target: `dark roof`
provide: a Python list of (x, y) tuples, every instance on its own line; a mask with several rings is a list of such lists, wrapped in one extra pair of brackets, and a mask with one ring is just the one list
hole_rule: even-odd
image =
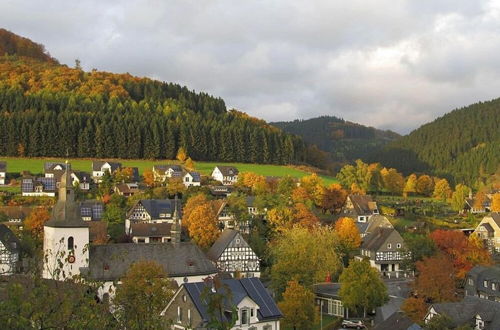
[(490, 224), (488, 223), (484, 223), (479, 226), (481, 226), (485, 228), (486, 230), (487, 231), (491, 233), (492, 232), (494, 232), (494, 230)]
[(340, 299), (339, 292), (340, 288), (340, 284), (338, 283), (333, 283), (325, 282), (327, 283), (322, 283), (314, 284), (313, 288), (313, 292), (318, 296), (329, 298), (331, 298)]
[[(400, 235), (394, 228), (378, 227), (371, 233), (364, 238), (361, 248), (374, 251), (379, 250), (389, 237), (391, 235), (395, 233), (400, 237)], [(401, 240), (402, 242), (402, 237)]]
[(492, 212), (490, 215), (491, 219), (492, 217), (493, 219), (498, 226), (500, 227), (500, 212)]
[(4, 161), (0, 161), (0, 171), (4, 172), (5, 170), (6, 172), (7, 163)]
[(67, 168), (66, 167), (65, 163), (51, 162), (45, 162), (44, 165), (44, 172), (51, 171), (55, 170), (55, 167), (59, 166), (61, 167), (63, 171)]
[[(151, 217), (155, 219), (159, 218), (159, 213), (168, 213), (173, 215), (175, 208), (175, 200), (167, 199), (150, 199), (146, 200), (140, 200), (133, 206), (129, 212), (129, 215), (137, 204), (141, 203)], [(178, 217), (181, 218), (181, 200), (177, 200), (177, 207)]]
[(384, 321), (376, 325), (372, 330), (388, 330), (386, 329), (395, 330), (417, 330), (422, 328), (406, 316), (404, 312), (399, 311), (399, 312), (394, 313), (388, 318)]
[(231, 176), (238, 175), (239, 172), (237, 168), (232, 166), (217, 166), (218, 170), (219, 169), (223, 176)]
[(199, 172), (187, 172), (187, 174), (190, 174), (193, 179), (193, 182), (201, 182), (201, 176)]
[(163, 266), (166, 272), (170, 277), (174, 277), (215, 274), (217, 270), (210, 260), (208, 260), (199, 247), (191, 242), (181, 242), (176, 244), (170, 243), (154, 243), (146, 244), (124, 243), (117, 244), (95, 245), (90, 246), (89, 255), (89, 275), (92, 279), (102, 281), (113, 281), (122, 278), (133, 263), (140, 261), (149, 260), (157, 262)]
[(125, 183), (118, 183), (120, 184), (116, 184), (115, 187), (117, 190), (123, 194), (128, 193), (128, 194), (140, 192), (139, 186), (135, 184)]
[(352, 202), (355, 211), (357, 215), (366, 215), (373, 214), (373, 211), (377, 209), (376, 204), (370, 195), (349, 195), (349, 197)]
[(6, 215), (9, 219), (19, 219), (23, 220), (32, 212), (34, 208), (33, 207), (21, 206), (0, 206), (0, 213), (2, 213)]
[(460, 326), (466, 324), (470, 324), (478, 314), (485, 322), (485, 329), (500, 329), (500, 303), (467, 295), (461, 302), (453, 302), (433, 304), (431, 307), (440, 315), (448, 315), (456, 326)]
[(113, 172), (122, 166), (122, 164), (118, 162), (100, 161), (93, 161), (92, 163), (92, 167), (93, 171), (101, 171), (102, 166), (106, 163), (108, 163), (111, 167), (111, 172)]
[[(475, 289), (481, 292), (488, 294), (489, 296), (493, 296), (500, 297), (500, 291), (491, 289), (491, 283), (493, 282), (498, 284), (496, 285), (500, 285), (500, 266), (495, 265), (493, 266), (476, 266), (468, 272), (468, 277), (474, 278), (474, 283)], [(487, 287), (483, 286), (484, 281), (488, 281)], [(466, 283), (466, 287), (470, 287), (467, 281)]]
[[(231, 292), (232, 298), (231, 305), (236, 306), (243, 298), (248, 297), (256, 303), (259, 307), (257, 314), (259, 321), (278, 319), (282, 317), (282, 314), (274, 300), (271, 297), (259, 278), (243, 278), (241, 279), (228, 279), (222, 280), (222, 283), (228, 286)], [(183, 285), (193, 301), (203, 320), (207, 321), (209, 319), (209, 315), (207, 311), (207, 304), (201, 297), (202, 293), (208, 284), (204, 282), (196, 282), (192, 283), (184, 283)]]
[(0, 240), (3, 244), (7, 250), (8, 250), (12, 253), (18, 253), (19, 251), (20, 246), (20, 242), (13, 232), (6, 226), (4, 224), (0, 224)]
[(102, 219), (102, 216), (104, 212), (104, 204), (102, 201), (94, 200), (87, 200), (80, 202), (80, 208), (81, 216), (84, 217), (91, 217), (92, 222), (93, 221), (98, 221)]
[(91, 177), (90, 173), (85, 172), (81, 171), (73, 171), (73, 174), (78, 178), (80, 182), (91, 182)]
[(131, 223), (131, 236), (147, 237), (164, 236), (171, 236), (171, 231), (172, 223)]
[(217, 261), (227, 247), (236, 236), (238, 233), (238, 231), (231, 229), (225, 229), (207, 253), (207, 256), (210, 260)]
[(171, 169), (175, 172), (180, 173), (182, 173), (182, 167), (179, 165), (173, 165), (167, 164), (169, 165), (154, 165), (153, 168), (154, 170), (162, 175), (169, 169)]

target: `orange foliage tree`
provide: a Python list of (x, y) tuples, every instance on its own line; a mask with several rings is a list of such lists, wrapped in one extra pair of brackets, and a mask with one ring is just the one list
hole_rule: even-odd
[(320, 224), (320, 221), (316, 215), (312, 212), (309, 209), (305, 204), (301, 203), (297, 203), (295, 206), (295, 210), (294, 219), (296, 223), (303, 227), (310, 228), (311, 228)]
[(495, 193), (492, 198), (492, 202), (491, 207), (492, 212), (500, 212), (500, 193)]
[(421, 261), (417, 262), (416, 265), (418, 275), (413, 283), (414, 289), (418, 295), (420, 297), (433, 302), (436, 303), (456, 300), (455, 291), (456, 282), (455, 279), (455, 268), (453, 263), (447, 255), (443, 254), (441, 254), (434, 256), (425, 258)]
[(39, 207), (34, 209), (25, 220), (25, 226), (27, 230), (31, 233), (33, 237), (40, 238), (44, 237), (43, 236), (44, 224), (50, 219), (50, 215), (46, 207)]
[(346, 255), (350, 252), (358, 248), (361, 244), (361, 238), (359, 230), (352, 219), (347, 217), (344, 217), (337, 220), (335, 224), (335, 230), (339, 238), (340, 242), (340, 246), (343, 251)]
[(318, 187), (317, 193), (315, 198), (317, 206), (322, 209), (323, 213), (326, 213), (326, 211), (330, 211), (332, 214), (343, 206), (347, 197), (347, 191), (343, 189), (341, 185), (333, 183), (327, 188), (322, 186)]
[(147, 186), (152, 187), (155, 185), (154, 175), (152, 171), (151, 170), (147, 170), (143, 172), (144, 183), (145, 182)]
[(189, 219), (191, 214), (195, 209), (197, 207), (201, 205), (207, 204), (209, 202), (205, 194), (201, 193), (200, 193), (190, 197), (187, 201), (183, 209), (182, 220), (182, 225), (187, 231), (189, 227)]
[(190, 214), (188, 220), (188, 229), (190, 237), (203, 249), (207, 249), (216, 241), (220, 234), (215, 209), (208, 203), (204, 203), (194, 208), (194, 209)]
[(428, 306), (423, 298), (419, 297), (408, 297), (403, 303), (401, 307), (402, 311), (414, 322), (418, 323), (422, 322), (422, 321), (426, 314), (428, 310)]

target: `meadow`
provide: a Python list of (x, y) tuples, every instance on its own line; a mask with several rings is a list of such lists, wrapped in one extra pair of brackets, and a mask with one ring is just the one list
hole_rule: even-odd
[[(204, 175), (210, 175), (215, 166), (220, 165), (228, 165), (237, 167), (240, 172), (252, 172), (266, 176), (273, 176), (280, 177), (288, 175), (292, 177), (299, 178), (310, 174), (310, 173), (286, 166), (262, 164), (236, 163), (212, 162), (195, 162), (195, 166), (197, 171)], [(43, 173), (43, 167), (45, 162), (65, 162), (65, 158), (28, 158), (6, 157), (0, 157), (0, 161), (7, 161), (7, 173), (16, 175), (24, 171), (28, 171), (34, 174), (39, 174)], [(179, 162), (175, 160), (144, 160), (122, 159), (113, 159), (112, 161), (120, 162), (123, 166), (130, 167), (137, 167), (141, 174), (146, 170), (152, 169), (153, 165), (164, 164), (175, 164)], [(93, 159), (69, 159), (71, 165), (74, 170), (84, 171), (90, 173)], [(320, 175), (326, 185), (337, 182), (334, 177)]]

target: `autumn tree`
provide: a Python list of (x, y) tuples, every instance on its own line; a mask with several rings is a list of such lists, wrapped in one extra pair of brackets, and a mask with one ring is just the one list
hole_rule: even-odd
[(195, 209), (197, 207), (201, 205), (209, 203), (209, 202), (206, 195), (202, 193), (200, 193), (190, 197), (187, 201), (183, 209), (182, 216), (182, 226), (187, 230), (189, 226), (189, 218), (191, 214)]
[(405, 184), (404, 179), (401, 173), (397, 172), (397, 170), (393, 168), (388, 169), (384, 168), (380, 172), (381, 174), (385, 189), (393, 194), (399, 195), (403, 192), (404, 186)]
[(130, 182), (132, 181), (134, 177), (134, 173), (132, 168), (130, 167), (124, 167), (120, 169), (117, 169), (113, 174), (114, 182)]
[(181, 195), (185, 192), (186, 188), (186, 187), (182, 181), (182, 178), (169, 178), (167, 184), (167, 189), (170, 196)]
[(300, 186), (304, 188), (307, 192), (309, 196), (315, 196), (317, 192), (318, 186), (319, 188), (322, 184), (322, 180), (317, 174), (313, 173), (313, 174), (306, 176), (302, 177), (300, 180)]
[(405, 186), (403, 192), (407, 195), (416, 193), (416, 190), (417, 178), (416, 174), (413, 174), (409, 175), (406, 181)]
[(295, 212), (294, 213), (294, 223), (298, 224), (300, 226), (308, 228), (312, 228), (319, 225), (320, 224), (320, 220), (319, 219), (305, 204), (301, 203), (297, 203), (294, 207)]
[(180, 147), (178, 150), (176, 158), (182, 163), (184, 163), (188, 157), (187, 153), (184, 147)]
[(131, 265), (125, 276), (121, 279), (122, 284), (117, 287), (113, 303), (116, 307), (116, 315), (121, 327), (129, 329), (154, 329), (163, 328), (165, 320), (160, 315), (167, 303), (173, 295), (175, 288), (172, 282), (168, 277), (163, 267), (159, 264), (153, 261), (139, 261)]
[(339, 244), (344, 255), (348, 256), (350, 252), (356, 250), (361, 244), (361, 238), (359, 230), (352, 219), (347, 217), (342, 217), (336, 221), (335, 226), (335, 230), (339, 238)]
[(50, 218), (50, 215), (46, 207), (37, 207), (31, 212), (25, 220), (24, 224), (26, 228), (31, 234), (34, 238), (43, 239), (44, 225)]
[(305, 188), (300, 186), (301, 187), (297, 187), (294, 189), (292, 191), (291, 197), (293, 202), (298, 203), (306, 203), (311, 202), (311, 197)]
[(451, 197), (452, 192), (448, 182), (447, 180), (443, 178), (437, 181), (434, 188), (433, 197), (439, 200), (444, 201)]
[(293, 209), (289, 207), (278, 207), (272, 209), (268, 211), (267, 216), (271, 229), (276, 233), (281, 233), (294, 226), (295, 220)]
[(455, 190), (452, 195), (451, 202), (452, 209), (458, 212), (459, 212), (464, 209), (465, 200), (469, 194), (470, 190), (470, 188), (464, 185), (460, 184), (456, 185)]
[(217, 215), (211, 203), (204, 203), (194, 208), (187, 219), (188, 225), (188, 231), (191, 238), (203, 249), (207, 249), (216, 241), (220, 234), (217, 218)]
[(428, 310), (428, 306), (423, 298), (419, 297), (410, 297), (405, 299), (401, 307), (401, 309), (413, 322), (418, 323), (422, 322)]
[(297, 226), (280, 233), (270, 244), (269, 250), (271, 258), (274, 262), (271, 268), (271, 274), (272, 284), (279, 296), (285, 290), (288, 280), (296, 280), (306, 287), (311, 286), (314, 282), (324, 281), (327, 276), (334, 278), (339, 274), (342, 267), (341, 259), (337, 251), (338, 239), (335, 233), (331, 228), (318, 226), (311, 230)]
[(155, 184), (154, 175), (152, 171), (151, 170), (147, 170), (143, 172), (143, 176), (144, 182), (148, 187), (153, 187)]
[(456, 280), (455, 273), (455, 268), (450, 258), (443, 254), (424, 258), (423, 260), (416, 263), (417, 272), (417, 276), (413, 285), (414, 289), (419, 296), (431, 302), (436, 303), (456, 300), (455, 291)]
[(495, 193), (492, 198), (491, 209), (492, 212), (500, 212), (500, 193)]
[(189, 159), (188, 157), (184, 164), (187, 169), (191, 171), (195, 170), (195, 168), (196, 166), (194, 161), (189, 157)]
[(328, 187), (320, 186), (317, 190), (315, 198), (316, 204), (322, 210), (324, 214), (328, 211), (333, 214), (343, 206), (347, 197), (347, 191), (344, 190), (340, 184), (333, 183)]
[(405, 257), (401, 264), (401, 268), (409, 270), (415, 270), (416, 264), (419, 261), (423, 260), (423, 258), (433, 256), (437, 252), (437, 248), (434, 242), (428, 235), (418, 234), (404, 234), (404, 239), (405, 243), (403, 248), (400, 250)]
[(348, 308), (356, 310), (363, 309), (363, 313), (366, 317), (366, 311), (374, 309), (382, 305), (389, 300), (387, 289), (378, 272), (375, 268), (371, 267), (368, 260), (352, 260), (347, 268), (342, 273), (339, 280), (340, 284), (340, 289), (339, 294), (344, 305)]
[(416, 186), (416, 192), (421, 195), (428, 196), (432, 194), (434, 187), (434, 183), (432, 179), (429, 175), (422, 175), (417, 179)]
[(312, 329), (317, 313), (314, 303), (314, 294), (303, 286), (298, 283), (295, 279), (288, 282), (288, 283), (284, 293), (283, 294), (283, 300), (277, 304), (284, 315), (283, 324), (284, 327), (296, 329)]
[(476, 193), (474, 200), (473, 207), (476, 209), (484, 209), (484, 204), (487, 198), (486, 194), (482, 191), (480, 191)]

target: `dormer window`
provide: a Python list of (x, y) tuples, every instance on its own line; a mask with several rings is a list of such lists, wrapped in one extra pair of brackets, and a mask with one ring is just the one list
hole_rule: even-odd
[(400, 249), (402, 247), (401, 243), (397, 243), (397, 248)]
[(392, 247), (391, 243), (388, 243), (387, 245), (387, 249), (391, 249)]
[(242, 309), (241, 312), (241, 323), (242, 325), (246, 325), (249, 324), (249, 316), (248, 309)]

